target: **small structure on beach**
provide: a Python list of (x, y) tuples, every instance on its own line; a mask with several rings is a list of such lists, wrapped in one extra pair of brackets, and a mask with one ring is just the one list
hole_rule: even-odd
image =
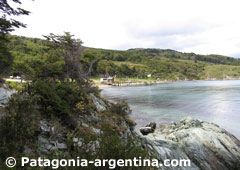
[(106, 78), (101, 78), (100, 81), (102, 84), (113, 84), (114, 82), (114, 77), (108, 77)]

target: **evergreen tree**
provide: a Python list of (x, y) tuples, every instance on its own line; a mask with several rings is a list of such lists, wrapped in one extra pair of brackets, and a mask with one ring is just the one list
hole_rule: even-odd
[(0, 82), (2, 82), (2, 77), (10, 67), (12, 63), (13, 59), (7, 47), (8, 43), (7, 35), (15, 29), (17, 28), (24, 27), (26, 26), (22, 23), (12, 18), (12, 16), (27, 15), (29, 14), (29, 11), (27, 11), (21, 8), (14, 8), (9, 5), (9, 3), (10, 1), (17, 4), (21, 4), (21, 1), (17, 0), (0, 0), (0, 11), (1, 15), (0, 20)]
[(50, 42), (49, 45), (50, 49), (54, 50), (54, 55), (58, 56), (59, 57), (63, 57), (64, 63), (65, 61), (64, 68), (64, 74), (57, 78), (62, 81), (72, 82), (73, 83), (75, 81), (81, 84), (89, 85), (88, 84), (88, 78), (92, 72), (92, 68), (93, 64), (97, 61), (97, 58), (91, 58), (89, 62), (89, 67), (85, 67), (83, 66), (87, 64), (83, 62), (83, 55), (84, 49), (82, 45), (83, 42), (79, 39), (74, 39), (73, 36), (75, 35), (71, 35), (69, 32), (65, 32), (65, 34), (61, 36), (52, 34), (44, 37)]

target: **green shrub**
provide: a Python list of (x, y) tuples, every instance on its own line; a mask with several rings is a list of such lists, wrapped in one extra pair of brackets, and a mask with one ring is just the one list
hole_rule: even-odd
[(57, 95), (56, 87), (50, 83), (47, 83), (43, 81), (37, 81), (33, 86), (34, 90), (34, 94), (38, 96), (39, 100), (38, 104), (41, 106), (40, 110), (46, 114), (51, 115), (49, 114), (56, 115), (66, 115), (70, 114), (69, 109), (70, 109), (67, 103), (63, 98), (62, 100), (58, 94)]
[(72, 114), (75, 112), (83, 113), (87, 113), (89, 110), (90, 101), (85, 89), (79, 86), (72, 84), (66, 84), (60, 83), (60, 82), (56, 84), (48, 82), (42, 81), (36, 81), (33, 86), (34, 92), (34, 94), (38, 96), (39, 100), (38, 104), (41, 106), (41, 111), (47, 115), (54, 115), (58, 117), (63, 118)]
[(18, 157), (22, 154), (24, 150), (24, 146), (26, 145), (35, 147), (34, 144), (36, 133), (38, 130), (39, 114), (37, 110), (35, 109), (36, 103), (36, 99), (26, 94), (15, 94), (11, 99), (6, 109), (6, 116), (1, 120), (0, 127), (0, 158), (3, 162), (8, 156)]

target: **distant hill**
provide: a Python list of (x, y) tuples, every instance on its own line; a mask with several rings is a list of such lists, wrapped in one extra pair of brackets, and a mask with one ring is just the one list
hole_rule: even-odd
[(212, 55), (203, 55), (192, 53), (184, 53), (176, 51), (169, 49), (155, 49), (149, 48), (147, 49), (138, 48), (134, 49), (129, 49), (128, 51), (134, 52), (135, 51), (142, 53), (146, 53), (155, 57), (159, 57), (174, 58), (189, 60), (196, 59), (196, 60), (209, 62), (217, 64), (223, 64), (236, 65), (240, 65), (240, 59), (231, 57), (227, 57), (227, 56), (211, 54)]
[[(120, 77), (130, 77), (145, 78), (150, 73), (154, 79), (166, 80), (183, 80), (188, 79), (192, 80), (207, 79), (236, 79), (240, 78), (240, 59), (221, 55), (203, 55), (192, 53), (185, 53), (176, 51), (169, 49), (137, 48), (123, 51), (121, 50), (111, 50), (86, 47), (83, 60), (88, 65), (88, 57), (100, 59), (93, 65), (93, 76), (99, 76), (108, 75)], [(10, 47), (12, 53), (15, 57), (15, 63), (22, 63), (27, 64), (28, 69), (31, 69), (32, 61), (41, 60), (48, 51), (48, 47), (46, 45), (48, 41), (36, 38), (29, 38), (17, 36), (9, 36), (10, 42), (9, 49)], [(18, 71), (16, 68), (14, 72)]]
[[(203, 55), (192, 53), (185, 53), (176, 51), (169, 49), (165, 49), (145, 48), (147, 49), (141, 48), (136, 48), (132, 49), (129, 49), (125, 51), (115, 50), (111, 50), (97, 49), (100, 53), (104, 54), (108, 54), (110, 58), (112, 56), (111, 60), (122, 61), (133, 61), (138, 60), (139, 57), (136, 57), (136, 54), (142, 58), (140, 59), (146, 59), (146, 58), (150, 59), (169, 58), (182, 59), (187, 60), (191, 60), (195, 59), (195, 60), (208, 62), (216, 64), (238, 65), (240, 65), (240, 59), (221, 55), (217, 55), (213, 54), (209, 55)], [(93, 48), (89, 48), (92, 49), (93, 51)]]

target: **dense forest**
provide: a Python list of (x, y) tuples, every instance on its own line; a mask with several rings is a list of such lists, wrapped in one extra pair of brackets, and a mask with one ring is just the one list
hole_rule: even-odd
[[(91, 65), (90, 61), (94, 59), (91, 69), (91, 77), (110, 76), (114, 76), (120, 78), (147, 78), (147, 74), (151, 74), (153, 79), (164, 80), (190, 80), (213, 79), (217, 79), (240, 78), (240, 59), (218, 55), (202, 55), (191, 53), (183, 53), (168, 49), (164, 50), (160, 49), (130, 49), (125, 51), (115, 50), (109, 50), (84, 47), (84, 50), (81, 62), (84, 63), (86, 70)], [(15, 73), (26, 76), (33, 73), (37, 64), (35, 63), (41, 63), (43, 66), (49, 58), (49, 45), (50, 41), (41, 39), (16, 36), (9, 36), (10, 41), (9, 48), (14, 58), (14, 62), (12, 71), (10, 74)], [(49, 65), (45, 67), (50, 72), (54, 72), (57, 67), (50, 71)], [(54, 64), (56, 66), (62, 62), (60, 60)]]

